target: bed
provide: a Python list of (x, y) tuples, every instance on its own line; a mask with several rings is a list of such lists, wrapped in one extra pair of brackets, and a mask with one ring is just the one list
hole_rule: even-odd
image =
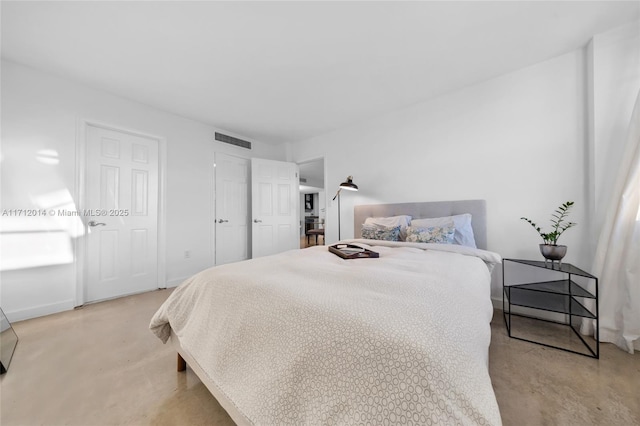
[(177, 350), (179, 371), (189, 365), (236, 423), (241, 425), (390, 424), (430, 424), (497, 425), (502, 423), (488, 372), (488, 350), (493, 309), (490, 299), (491, 270), (501, 257), (486, 250), (485, 202), (475, 201), (412, 203), (354, 207), (355, 237), (361, 237), (363, 223), (370, 217), (406, 214), (418, 219), (470, 212), (478, 249), (461, 245), (379, 241), (359, 238), (346, 241), (379, 252), (379, 259), (345, 260), (318, 246), (211, 268), (192, 277), (180, 285), (154, 315), (149, 328), (164, 342), (171, 342)]

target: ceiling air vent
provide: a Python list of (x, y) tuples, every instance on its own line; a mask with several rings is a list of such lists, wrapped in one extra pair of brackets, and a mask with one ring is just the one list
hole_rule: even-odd
[(251, 142), (246, 141), (241, 139), (226, 135), (221, 133), (215, 132), (215, 140), (230, 144), (244, 148), (249, 149), (251, 149)]

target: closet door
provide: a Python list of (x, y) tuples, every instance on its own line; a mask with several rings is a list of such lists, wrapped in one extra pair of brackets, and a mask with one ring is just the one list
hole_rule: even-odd
[(250, 259), (249, 204), (249, 178), (250, 160), (216, 152), (215, 164), (215, 264), (218, 265)]

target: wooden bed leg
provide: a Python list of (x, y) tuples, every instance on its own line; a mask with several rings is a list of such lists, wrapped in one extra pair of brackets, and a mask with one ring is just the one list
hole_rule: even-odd
[(185, 371), (187, 366), (187, 364), (186, 362), (178, 352), (177, 357), (177, 370), (178, 372)]

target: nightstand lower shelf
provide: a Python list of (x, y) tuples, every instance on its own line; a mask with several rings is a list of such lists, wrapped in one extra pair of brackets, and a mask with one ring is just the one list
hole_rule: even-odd
[[(561, 322), (518, 313), (513, 313), (504, 312), (504, 320), (510, 338), (536, 344), (547, 347), (561, 350), (593, 358), (599, 358), (597, 350), (593, 351), (592, 346), (597, 346), (597, 343), (590, 338), (588, 342), (579, 332), (579, 324), (570, 324)], [(584, 351), (585, 347), (588, 352)]]

